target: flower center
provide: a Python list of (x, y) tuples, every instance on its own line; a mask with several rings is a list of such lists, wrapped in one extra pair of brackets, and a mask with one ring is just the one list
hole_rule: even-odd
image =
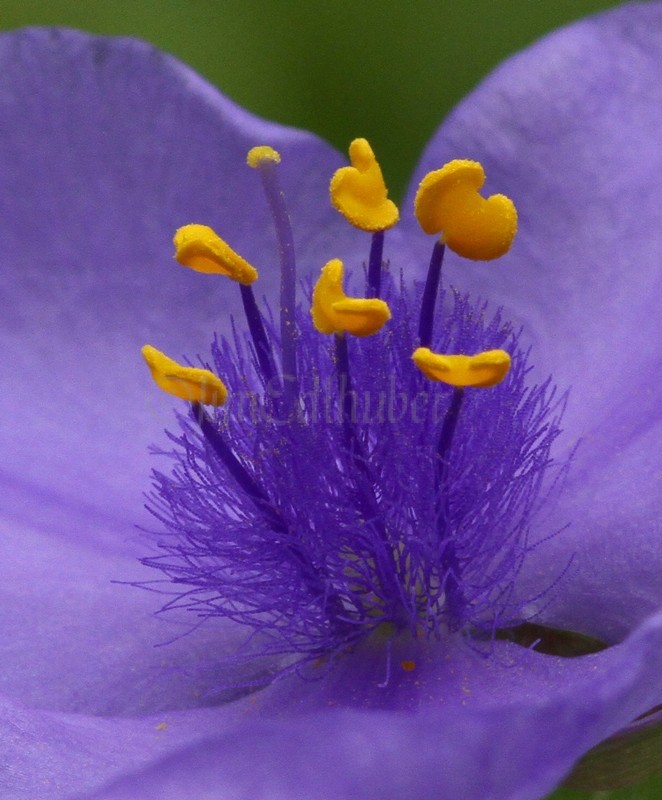
[(164, 555), (143, 562), (164, 571), (182, 590), (187, 607), (203, 617), (228, 617), (248, 626), (261, 654), (288, 653), (300, 661), (339, 651), (380, 628), (434, 638), (460, 629), (478, 637), (524, 621), (528, 599), (517, 595), (515, 580), (527, 553), (537, 545), (529, 539), (533, 519), (560, 469), (551, 456), (563, 405), (550, 382), (527, 387), (527, 354), (499, 310), (490, 319), (486, 307), (440, 285), (446, 247), (472, 259), (494, 259), (506, 252), (515, 235), (517, 217), (512, 201), (500, 195), (482, 199), (483, 169), (476, 162), (454, 161), (424, 178), (415, 201), (416, 215), (424, 232), (437, 235), (424, 287), (410, 287), (384, 263), (385, 231), (397, 223), (400, 212), (388, 197), (381, 170), (368, 143), (360, 138), (350, 145), (351, 165), (336, 171), (330, 183), (331, 201), (350, 223), (371, 234), (363, 296), (346, 293), (343, 263), (332, 258), (309, 291), (310, 313), (297, 305), (293, 236), (278, 173), (279, 154), (268, 146), (251, 149), (247, 161), (260, 175), (274, 221), (281, 266), (278, 322), (257, 303), (251, 287), (259, 273), (207, 226), (189, 224), (175, 233), (176, 260), (199, 272), (220, 274), (239, 283), (247, 326), (246, 336), (215, 340), (212, 349), (215, 370), (181, 366), (149, 345), (142, 352), (159, 387), (190, 403), (188, 416), (180, 416), (181, 434), (171, 435), (175, 465), (170, 475), (154, 471), (150, 508), (164, 528), (158, 536)]

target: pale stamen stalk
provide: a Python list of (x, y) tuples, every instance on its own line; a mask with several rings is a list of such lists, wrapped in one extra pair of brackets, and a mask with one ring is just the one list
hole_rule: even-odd
[(278, 166), (275, 161), (268, 159), (261, 159), (258, 164), (258, 169), (273, 218), (278, 245), (281, 270), (280, 297), (280, 323), (282, 362), (285, 398), (290, 408), (298, 394), (298, 385), (296, 355), (296, 340), (297, 332), (295, 320), (296, 294), (296, 268), (293, 237), (290, 220), (277, 172)]

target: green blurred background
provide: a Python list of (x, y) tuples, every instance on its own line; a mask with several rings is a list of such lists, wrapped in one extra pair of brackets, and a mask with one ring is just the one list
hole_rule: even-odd
[[(130, 35), (145, 39), (185, 61), (245, 108), (275, 121), (312, 130), (342, 150), (355, 136), (367, 136), (377, 151), (394, 196), (401, 195), (423, 145), (449, 110), (501, 60), (553, 29), (578, 18), (620, 4), (603, 0), (336, 0), (5, 0), (0, 7), (0, 28), (9, 29), (26, 25), (65, 25), (103, 34)], [(655, 778), (640, 786), (618, 791), (589, 793), (560, 789), (553, 800), (659, 800), (662, 796), (662, 778)]]
[(4, 0), (0, 5), (0, 27), (9, 28), (33, 24), (64, 25), (104, 34), (128, 34), (146, 39), (185, 61), (244, 107), (270, 119), (315, 131), (342, 150), (358, 135), (368, 137), (379, 155), (393, 195), (400, 196), (423, 145), (451, 107), (502, 59), (553, 29), (582, 16), (619, 4), (605, 0), (355, 0), (88, 0)]

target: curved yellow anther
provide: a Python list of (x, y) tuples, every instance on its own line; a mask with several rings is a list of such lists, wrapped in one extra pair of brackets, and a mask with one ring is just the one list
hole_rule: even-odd
[(377, 333), (391, 317), (390, 309), (385, 302), (379, 299), (364, 299), (347, 297), (342, 287), (343, 277), (343, 264), (339, 259), (334, 259), (325, 265), (313, 291), (311, 314), (315, 328), (320, 332), (326, 334), (338, 334), (346, 332), (356, 336), (367, 336)]
[(223, 382), (215, 375), (206, 369), (185, 367), (181, 365), (150, 345), (146, 345), (140, 350), (150, 370), (155, 383), (164, 391), (184, 400), (217, 406), (223, 405), (227, 398), (227, 390)]
[(247, 164), (251, 167), (255, 169), (259, 167), (261, 161), (271, 161), (275, 163), (280, 163), (281, 159), (280, 153), (273, 148), (265, 145), (263, 146), (257, 146), (250, 149), (247, 155)]
[(500, 193), (484, 199), (478, 192), (485, 182), (485, 174), (481, 163), (468, 160), (455, 160), (448, 163), (441, 169), (428, 173), (421, 182), (415, 198), (415, 214), (423, 230), (428, 234), (441, 233), (442, 239), (453, 251), (466, 258), (477, 260), (491, 260), (502, 256), (509, 250), (517, 230), (517, 211), (512, 201)]
[(506, 376), (510, 368), (511, 358), (506, 351), (498, 349), (482, 352), (474, 356), (434, 354), (429, 348), (422, 347), (415, 350), (412, 357), (416, 365), (426, 377), (432, 380), (442, 382), (457, 387), (489, 387), (500, 383)]
[(248, 285), (254, 282), (258, 276), (257, 270), (240, 256), (208, 226), (197, 224), (192, 224), (181, 227), (177, 230), (174, 237), (175, 253), (175, 259), (181, 264), (199, 272), (224, 275), (241, 284)]
[(370, 232), (382, 231), (392, 227), (399, 221), (399, 212), (397, 206), (387, 197), (388, 193), (384, 181), (381, 169), (367, 140), (359, 138), (351, 142), (349, 149), (351, 166), (340, 168), (333, 175), (330, 185), (331, 204), (353, 225), (362, 230)]

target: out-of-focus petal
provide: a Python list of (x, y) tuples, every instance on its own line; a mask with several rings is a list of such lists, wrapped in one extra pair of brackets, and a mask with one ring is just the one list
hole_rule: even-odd
[[(276, 708), (289, 694), (280, 684), (241, 703), (246, 720), (234, 730), (198, 743), (115, 782), (93, 796), (94, 800), (139, 800), (156, 796), (165, 800), (183, 800), (194, 785), (198, 800), (252, 797), (256, 800), (279, 800), (291, 797), (380, 800), (399, 800), (403, 797), (436, 800), (531, 800), (541, 797), (560, 781), (580, 754), (659, 699), (662, 664), (662, 617), (649, 620), (629, 641), (597, 656), (564, 661), (505, 646), (498, 648), (496, 663), (468, 655), (466, 649), (446, 652), (421, 680), (425, 690), (416, 689), (415, 714), (400, 702), (408, 692), (396, 674), (392, 676), (393, 685), (382, 691), (390, 699), (379, 708), (343, 706), (352, 694), (366, 688), (360, 666), (350, 658), (337, 677), (346, 681), (345, 690), (330, 691), (326, 680), (295, 688), (281, 715)], [(383, 710), (390, 705), (401, 706), (397, 711)]]
[[(128, 716), (214, 704), (243, 693), (241, 688), (232, 688), (237, 681), (236, 667), (218, 665), (244, 638), (245, 632), (223, 622), (194, 631), (197, 621), (192, 615), (172, 613), (158, 617), (153, 613), (171, 598), (112, 581), (153, 579), (153, 575), (140, 567), (134, 559), (117, 555), (112, 546), (103, 549), (97, 541), (87, 547), (80, 537), (59, 536), (51, 529), (37, 530), (22, 526), (0, 536), (0, 559), (3, 565), (0, 611), (1, 646), (0, 693), (31, 706), (91, 714)], [(78, 525), (87, 524), (110, 536), (115, 532), (103, 518), (91, 514)], [(144, 551), (147, 543), (133, 540), (133, 549)], [(167, 591), (170, 587), (159, 582), (152, 588)], [(70, 509), (70, 520), (80, 519)], [(218, 685), (229, 685), (225, 691), (218, 691)], [(89, 510), (85, 507), (79, 511), (80, 518)]]
[(0, 796), (13, 800), (65, 800), (81, 792), (85, 795), (118, 776), (145, 765), (192, 743), (228, 729), (233, 722), (234, 711), (228, 711), (222, 718), (218, 713), (208, 710), (173, 712), (133, 719), (116, 719), (33, 710), (0, 696), (0, 747), (4, 767), (0, 772)]

